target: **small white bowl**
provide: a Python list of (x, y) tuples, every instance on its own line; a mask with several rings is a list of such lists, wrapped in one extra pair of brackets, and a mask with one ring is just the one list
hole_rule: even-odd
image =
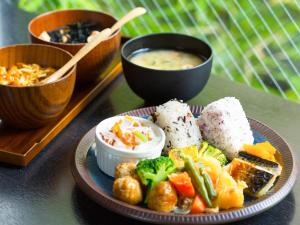
[(152, 128), (156, 136), (159, 137), (157, 140), (153, 140), (153, 146), (149, 149), (130, 150), (113, 146), (106, 143), (102, 138), (100, 134), (105, 128), (114, 126), (113, 124), (123, 118), (125, 116), (116, 116), (104, 120), (97, 125), (96, 130), (96, 151), (97, 163), (100, 169), (105, 173), (110, 176), (114, 177), (115, 168), (119, 163), (124, 162), (138, 162), (139, 160), (159, 157), (165, 144), (165, 135), (164, 131), (151, 121), (149, 120), (138, 117), (131, 117), (135, 120), (143, 123)]

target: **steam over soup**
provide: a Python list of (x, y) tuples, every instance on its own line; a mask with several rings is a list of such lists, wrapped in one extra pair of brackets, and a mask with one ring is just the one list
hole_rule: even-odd
[(156, 50), (139, 50), (131, 55), (130, 61), (140, 66), (153, 69), (166, 70), (176, 70), (192, 68), (204, 62), (199, 56), (189, 53), (181, 51), (176, 50), (158, 49)]

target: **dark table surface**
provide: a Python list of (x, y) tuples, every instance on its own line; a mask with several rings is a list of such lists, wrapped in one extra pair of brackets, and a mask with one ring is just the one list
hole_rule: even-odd
[[(102, 93), (78, 116), (25, 168), (21, 168), (0, 164), (0, 224), (14, 225), (19, 224), (30, 225), (91, 224), (143, 224), (140, 222), (117, 215), (96, 204), (77, 188), (72, 177), (70, 166), (71, 156), (82, 136), (104, 118), (123, 112), (143, 106), (144, 102), (131, 91), (122, 76), (121, 76)], [(190, 101), (191, 104), (206, 104), (216, 99), (226, 96), (235, 96), (240, 99), (248, 116), (258, 119), (278, 131), (287, 141), (295, 152), (299, 162), (300, 128), (300, 105), (286, 101), (280, 98), (229, 81), (220, 77), (212, 76), (204, 91)], [(279, 204), (261, 214), (234, 224), (270, 224), (275, 225), (300, 224), (300, 183), (299, 178), (291, 193)], [(14, 6), (9, 5), (6, 1), (0, 0), (0, 46), (11, 44), (28, 42), (27, 23), (33, 16), (17, 10)]]

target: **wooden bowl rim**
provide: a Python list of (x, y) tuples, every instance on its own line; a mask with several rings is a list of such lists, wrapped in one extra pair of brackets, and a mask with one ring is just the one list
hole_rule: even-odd
[[(81, 9), (63, 9), (61, 10), (55, 10), (46, 12), (38, 15), (32, 19), (31, 20), (28, 25), (28, 32), (34, 37), (46, 43), (51, 43), (55, 44), (59, 46), (65, 46), (63, 45), (70, 46), (82, 46), (87, 43), (62, 43), (56, 42), (46, 41), (40, 38), (34, 33), (33, 33), (31, 29), (33, 23), (43, 17), (48, 16), (51, 14), (53, 14), (61, 12), (72, 12), (70, 11), (77, 12), (83, 12), (92, 13), (101, 14), (108, 17), (112, 18), (116, 22), (118, 21), (115, 17), (108, 13), (106, 13), (102, 11), (93, 10)], [(119, 28), (116, 32), (107, 39), (104, 42), (108, 41), (112, 39), (116, 36), (120, 34), (120, 30)]]
[[(16, 86), (4, 85), (0, 84), (0, 87), (6, 87), (18, 89), (22, 89), (38, 87), (50, 85), (60, 82), (66, 79), (72, 75), (72, 74), (77, 72), (76, 71), (77, 64), (76, 64), (62, 77), (59, 79), (55, 81), (50, 82), (45, 84), (39, 84), (27, 86)], [(19, 47), (30, 46), (34, 46), (48, 48), (52, 48), (56, 50), (56, 51), (60, 51), (70, 56), (70, 59), (74, 56), (69, 52), (61, 48), (50, 45), (42, 44), (15, 44), (13, 45), (9, 45), (0, 47), (0, 51), (3, 49), (8, 48)]]

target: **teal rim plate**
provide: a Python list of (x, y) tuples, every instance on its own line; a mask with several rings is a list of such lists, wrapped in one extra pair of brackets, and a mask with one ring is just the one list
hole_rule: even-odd
[[(72, 173), (75, 180), (80, 189), (96, 202), (106, 208), (116, 213), (142, 221), (160, 224), (207, 224), (226, 223), (241, 220), (253, 216), (270, 208), (280, 202), (291, 190), (296, 180), (297, 170), (294, 154), (286, 142), (277, 133), (267, 126), (253, 119), (249, 119), (250, 125), (254, 135), (255, 143), (262, 142), (267, 140), (273, 144), (283, 157), (282, 158), (283, 169), (281, 174), (274, 186), (267, 194), (258, 199), (248, 198), (245, 199), (244, 207), (240, 208), (221, 211), (217, 213), (203, 214), (190, 214), (186, 215), (170, 213), (163, 213), (154, 211), (141, 206), (133, 206), (115, 199), (112, 195), (113, 178), (108, 176), (101, 171), (98, 166), (95, 154), (95, 127), (92, 129), (83, 137), (74, 153), (74, 157), (72, 161)], [(135, 110), (121, 114), (135, 116), (146, 117), (155, 112), (155, 107), (148, 107)], [(203, 106), (191, 106), (191, 110), (194, 115), (199, 115)]]

